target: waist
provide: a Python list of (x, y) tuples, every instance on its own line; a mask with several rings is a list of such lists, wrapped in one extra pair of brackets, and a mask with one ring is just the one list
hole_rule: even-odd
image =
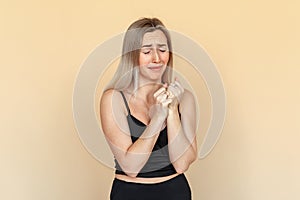
[[(171, 175), (176, 174), (176, 171), (174, 167), (170, 161), (169, 158), (168, 154), (164, 155), (160, 152), (159, 154), (157, 150), (156, 152), (152, 152), (148, 160), (141, 170), (139, 172), (136, 177), (150, 178), (159, 177), (163, 177)], [(117, 160), (115, 158), (115, 166), (116, 170), (115, 173), (117, 174), (126, 175), (124, 171), (122, 169)]]
[[(147, 163), (137, 175), (136, 177), (148, 178), (163, 177), (164, 177), (175, 174), (177, 173), (173, 165), (171, 164), (165, 163), (161, 163), (161, 166), (153, 165), (149, 165), (149, 163)], [(117, 161), (116, 162), (116, 167), (115, 174), (126, 175), (126, 174), (121, 168)]]
[(180, 174), (176, 173), (171, 175), (160, 177), (147, 178), (141, 177), (131, 177), (126, 175), (120, 174), (115, 174), (115, 178), (123, 181), (135, 183), (151, 184), (155, 183), (159, 183), (170, 180), (171, 179), (179, 175)]

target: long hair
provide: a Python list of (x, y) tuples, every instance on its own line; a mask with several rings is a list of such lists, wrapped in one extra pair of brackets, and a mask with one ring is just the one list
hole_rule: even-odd
[(156, 18), (142, 18), (132, 23), (127, 30), (125, 34), (123, 42), (122, 55), (117, 69), (112, 79), (106, 88), (105, 91), (109, 89), (113, 89), (121, 91), (127, 89), (132, 83), (134, 88), (134, 92), (136, 92), (138, 88), (139, 64), (139, 56), (144, 34), (148, 32), (152, 32), (156, 30), (161, 30), (167, 38), (167, 42), (169, 53), (169, 60), (165, 71), (162, 76), (162, 83), (170, 83), (172, 78), (173, 68), (173, 62), (172, 47), (170, 35), (168, 31), (160, 20)]

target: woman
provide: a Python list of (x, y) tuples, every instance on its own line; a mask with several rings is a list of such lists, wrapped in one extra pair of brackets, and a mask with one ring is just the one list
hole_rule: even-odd
[(196, 125), (195, 101), (192, 93), (182, 87), (179, 80), (172, 81), (172, 47), (169, 34), (162, 22), (156, 18), (144, 18), (134, 22), (128, 29), (124, 38), (121, 61), (112, 80), (102, 95), (100, 106), (101, 124), (108, 143), (115, 157), (116, 169), (110, 197), (111, 200), (158, 200), (162, 199), (175, 200), (191, 200), (191, 192), (188, 182), (183, 174), (197, 157), (197, 148), (195, 135)]

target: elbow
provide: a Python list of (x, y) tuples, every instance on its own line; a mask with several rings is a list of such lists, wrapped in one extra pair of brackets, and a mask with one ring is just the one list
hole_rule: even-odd
[(137, 177), (138, 173), (139, 175), (139, 170), (134, 168), (131, 167), (133, 166), (123, 166), (122, 169), (124, 173), (128, 176), (133, 178)]
[(178, 163), (180, 162), (177, 162), (173, 163), (173, 165), (175, 169), (178, 174), (181, 174), (187, 171), (189, 167), (189, 164), (185, 163), (186, 162), (182, 162)]
[(189, 165), (193, 163), (197, 158), (198, 153), (197, 155), (197, 149), (195, 149), (193, 148), (191, 157), (190, 157), (189, 161)]
[(136, 178), (138, 174), (139, 173), (126, 172), (125, 170), (125, 174), (128, 176), (132, 178)]
[(137, 177), (140, 172), (142, 169), (144, 165), (144, 163), (137, 162), (136, 160), (123, 159), (119, 159), (118, 164), (119, 162), (120, 167), (124, 173), (128, 176), (133, 178)]
[(121, 171), (125, 173), (128, 176), (133, 178), (137, 177), (138, 174), (140, 170), (138, 169), (136, 165), (132, 164), (135, 163), (129, 160), (124, 156), (118, 156), (120, 157), (116, 158), (117, 164), (116, 168)]
[(180, 159), (174, 162), (173, 165), (175, 169), (178, 174), (181, 174), (187, 171), (188, 170), (190, 165), (195, 161), (197, 157), (196, 154), (195, 155), (191, 157), (187, 160), (183, 159)]
[(136, 173), (125, 172), (125, 174), (131, 178), (136, 178), (138, 174)]
[(181, 174), (182, 174), (187, 171), (187, 167), (186, 169), (179, 168), (175, 168), (176, 172), (176, 173)]
[(190, 161), (190, 164), (194, 162), (195, 160), (196, 162), (197, 156), (197, 152), (194, 152), (194, 154)]

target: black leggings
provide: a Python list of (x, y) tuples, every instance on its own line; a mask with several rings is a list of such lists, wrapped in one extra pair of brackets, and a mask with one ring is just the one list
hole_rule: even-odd
[(112, 189), (110, 195), (110, 200), (191, 200), (191, 192), (190, 187), (186, 178), (183, 173), (171, 179), (160, 183), (147, 184), (128, 182), (121, 180), (115, 178), (112, 185)]

